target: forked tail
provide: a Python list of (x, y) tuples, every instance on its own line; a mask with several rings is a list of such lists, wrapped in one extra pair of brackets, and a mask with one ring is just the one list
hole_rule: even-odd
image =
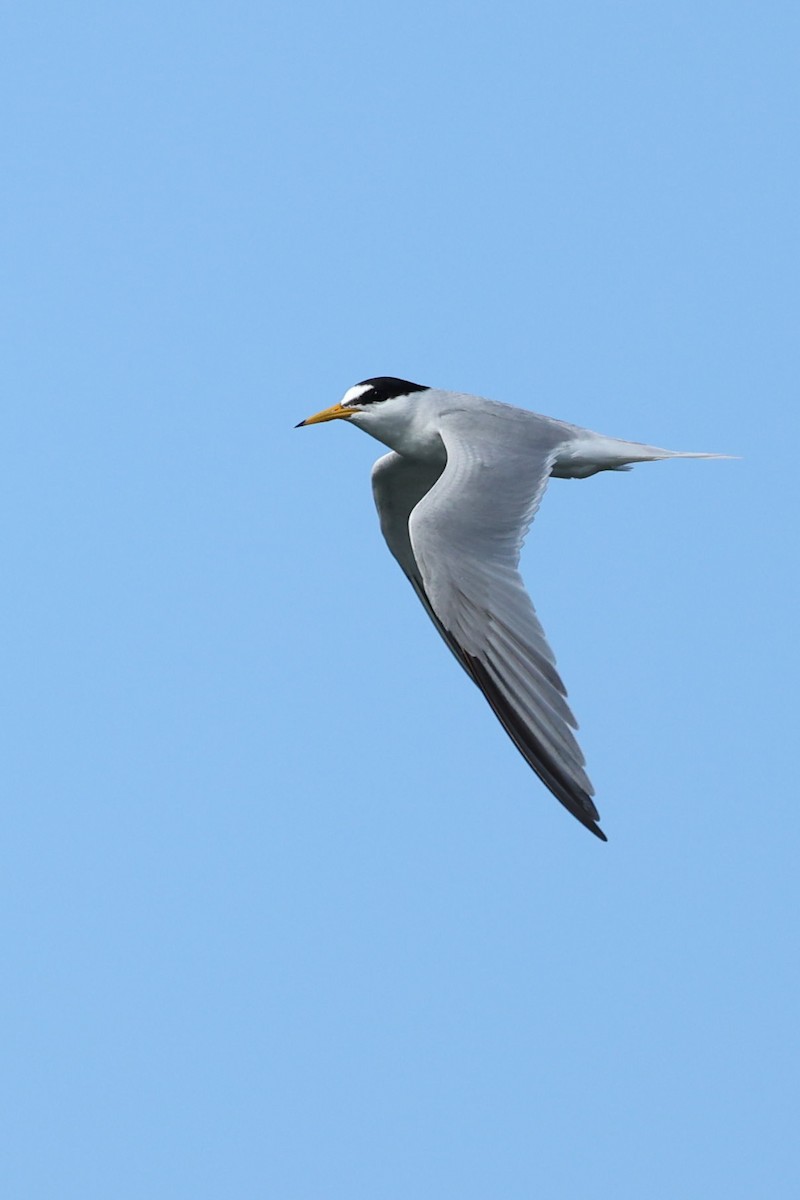
[(676, 458), (711, 459), (728, 459), (736, 456), (714, 453), (673, 451), (654, 446), (607, 437), (586, 432), (572, 441), (566, 443), (558, 453), (552, 472), (553, 477), (570, 478), (584, 478), (605, 470), (629, 470), (636, 463)]

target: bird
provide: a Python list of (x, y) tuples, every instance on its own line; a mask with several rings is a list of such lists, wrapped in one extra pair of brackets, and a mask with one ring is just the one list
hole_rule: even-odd
[(482, 693), (519, 752), (547, 788), (580, 823), (603, 841), (607, 841), (575, 732), (578, 728), (550, 647), (518, 569), (521, 548), (550, 478), (584, 479), (603, 471), (627, 471), (636, 463), (676, 458), (724, 458), (728, 455), (680, 452), (605, 436), (573, 424), (479, 396), (431, 387), (391, 376), (375, 376), (350, 387), (338, 403), (299, 422), (296, 428), (337, 420), (357, 426), (390, 449), (373, 466), (371, 482), (382, 535), (442, 638)]

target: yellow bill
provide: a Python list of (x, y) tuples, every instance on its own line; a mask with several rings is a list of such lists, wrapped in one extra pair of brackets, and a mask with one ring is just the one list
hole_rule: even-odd
[(297, 424), (296, 428), (329, 421), (337, 419), (349, 419), (355, 411), (351, 408), (346, 408), (342, 404), (338, 403), (331, 407), (309, 417)]

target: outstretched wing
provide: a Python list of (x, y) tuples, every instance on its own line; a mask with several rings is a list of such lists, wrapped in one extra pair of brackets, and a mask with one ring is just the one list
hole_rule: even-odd
[(373, 488), (385, 539), (445, 641), (484, 695), (524, 758), (556, 797), (578, 820), (604, 841), (581, 751), (572, 731), (578, 726), (567, 704), (565, 688), (557, 672), (554, 658), (517, 569), (521, 545), (545, 489), (559, 443), (500, 407), (487, 413), (453, 411), (442, 416), (440, 431), (448, 457), (444, 468), (415, 463), (394, 453), (384, 456), (373, 469)]
[(383, 535), (391, 552), (400, 565), (432, 619), (447, 641), (447, 636), (430, 607), (411, 545), (409, 533), (409, 519), (413, 510), (434, 485), (442, 473), (444, 466), (418, 462), (391, 451), (375, 462), (372, 472), (372, 489)]

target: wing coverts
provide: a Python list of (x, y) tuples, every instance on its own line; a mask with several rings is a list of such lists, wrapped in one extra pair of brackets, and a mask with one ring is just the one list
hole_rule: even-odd
[[(518, 571), (519, 552), (544, 492), (564, 431), (557, 421), (532, 435), (529, 424), (515, 420), (515, 410), (500, 405), (483, 414), (455, 410), (443, 415), (440, 430), (447, 457), (444, 466), (415, 461), (393, 452), (378, 460), (373, 470), (373, 489), (384, 537), (447, 645), (481, 691), (523, 757), (560, 802), (586, 827), (604, 841), (582, 753), (572, 731), (577, 728), (554, 658)], [(475, 422), (490, 422), (486, 437), (474, 438)]]

